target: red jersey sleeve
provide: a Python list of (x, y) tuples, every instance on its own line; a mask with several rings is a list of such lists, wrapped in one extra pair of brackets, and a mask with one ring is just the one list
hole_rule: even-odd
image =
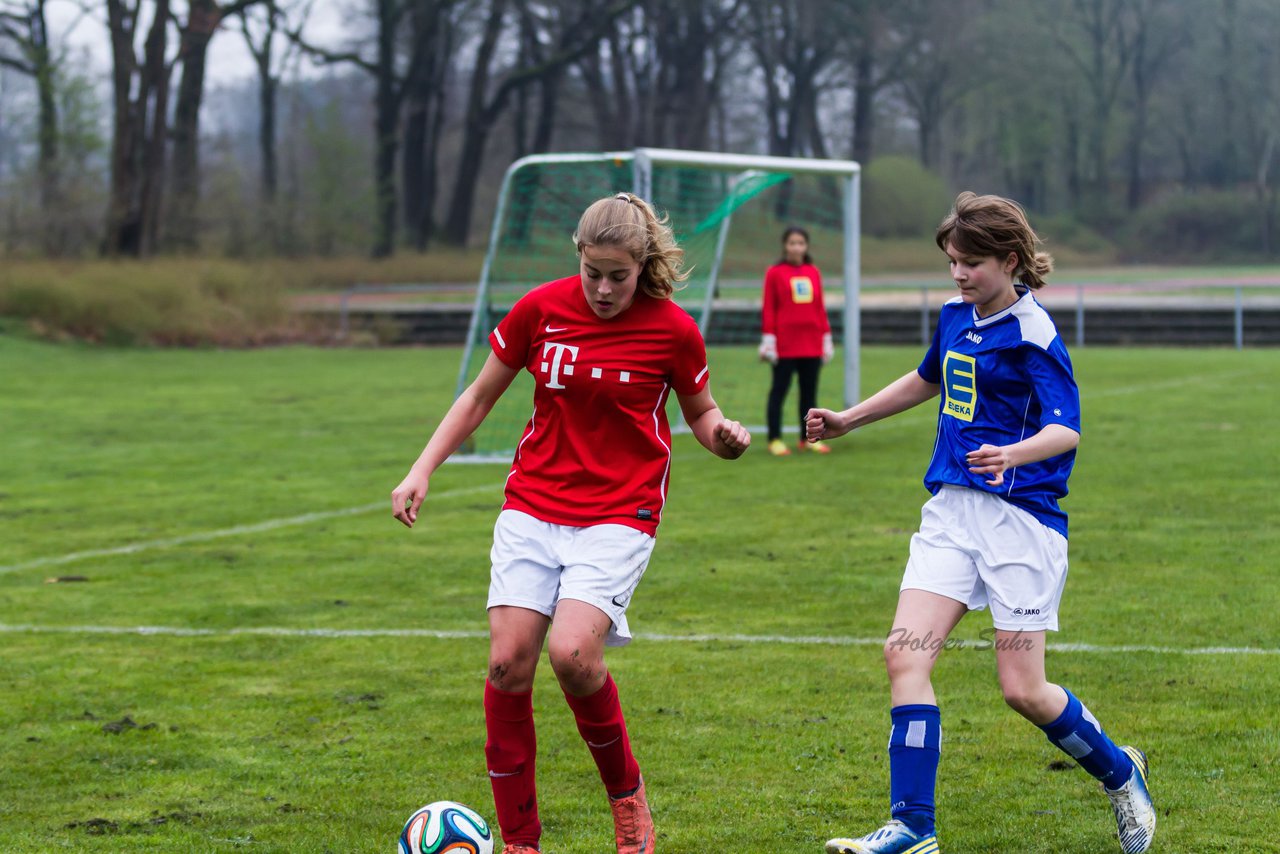
[(538, 290), (527, 293), (518, 301), (490, 334), (489, 339), (492, 350), (503, 363), (509, 367), (518, 370), (526, 366), (529, 351), (540, 314), (536, 303)]
[(704, 340), (698, 327), (691, 317), (686, 325), (684, 334), (677, 343), (671, 379), (672, 388), (678, 395), (689, 396), (699, 393), (709, 382), (709, 369)]

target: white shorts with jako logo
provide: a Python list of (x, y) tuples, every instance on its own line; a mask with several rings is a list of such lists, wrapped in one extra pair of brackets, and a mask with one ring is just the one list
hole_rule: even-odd
[(625, 612), (646, 568), (656, 540), (635, 528), (616, 524), (575, 527), (545, 522), (518, 510), (502, 510), (495, 525), (488, 607), (503, 606), (521, 607), (553, 617), (559, 600), (571, 599), (589, 604), (608, 614), (612, 624), (605, 643), (610, 646), (624, 646), (632, 640)]
[(1012, 631), (1058, 630), (1058, 609), (1068, 572), (1067, 539), (1026, 511), (988, 492), (946, 485), (922, 507), (920, 530), (911, 538), (909, 558), (900, 589), (920, 589), (963, 602), (971, 611), (991, 607), (994, 628)]

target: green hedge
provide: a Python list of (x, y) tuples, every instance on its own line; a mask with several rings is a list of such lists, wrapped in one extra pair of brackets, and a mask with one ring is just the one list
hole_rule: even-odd
[(942, 178), (926, 169), (914, 158), (892, 155), (875, 158), (864, 169), (862, 196), (862, 229), (864, 234), (878, 238), (932, 237), (937, 225), (947, 213), (954, 198)]
[[(1273, 234), (1267, 247), (1267, 204), (1252, 192), (1216, 191), (1172, 196), (1147, 206), (1135, 214), (1128, 227), (1124, 242), (1125, 253), (1129, 258), (1156, 261), (1176, 260), (1249, 261), (1276, 257), (1280, 236)], [(1277, 217), (1273, 201), (1270, 216), (1273, 229)]]
[(55, 338), (66, 337), (111, 344), (198, 345), (240, 346), (301, 338), (304, 333), (288, 310), (283, 284), (246, 265), (229, 262), (158, 261), (154, 262), (104, 262), (82, 265), (61, 265), (49, 262), (6, 265), (0, 272), (0, 315), (25, 321), (38, 335)]

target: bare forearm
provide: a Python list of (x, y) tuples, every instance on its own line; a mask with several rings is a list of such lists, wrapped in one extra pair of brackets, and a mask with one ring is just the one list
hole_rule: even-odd
[(1032, 437), (1003, 447), (987, 444), (965, 454), (971, 473), (991, 476), (985, 483), (994, 486), (1002, 485), (1005, 472), (1019, 466), (1041, 461), (1072, 450), (1078, 446), (1080, 436), (1075, 430), (1059, 424), (1049, 424)]
[(1059, 424), (1050, 424), (1034, 435), (1022, 441), (1004, 447), (1011, 468), (1041, 461), (1071, 451), (1079, 445), (1080, 436), (1078, 432)]
[(493, 406), (494, 400), (487, 401), (477, 398), (469, 388), (452, 405), (436, 429), (422, 452), (411, 468), (429, 476), (477, 429)]
[(742, 455), (745, 448), (730, 446), (724, 442), (719, 426), (725, 421), (724, 415), (718, 407), (713, 407), (697, 417), (691, 427), (692, 432), (701, 444), (715, 455), (725, 459), (735, 459)]
[(871, 397), (840, 413), (848, 430), (854, 430), (907, 410), (936, 396), (939, 391), (939, 386), (926, 382), (913, 370), (884, 388)]

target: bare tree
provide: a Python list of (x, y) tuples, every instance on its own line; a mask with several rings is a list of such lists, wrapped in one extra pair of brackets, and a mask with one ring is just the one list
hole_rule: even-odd
[(576, 0), (571, 5), (574, 16), (564, 19), (561, 31), (563, 39), (543, 60), (530, 65), (509, 67), (497, 75), (500, 79), (490, 94), (490, 81), (495, 76), (492, 67), (506, 23), (508, 0), (489, 0), (481, 37), (477, 47), (463, 124), (464, 140), (444, 232), (445, 240), (456, 246), (464, 246), (469, 235), (476, 188), (489, 135), (512, 95), (525, 86), (561, 72), (565, 66), (581, 58), (597, 44), (614, 20), (634, 6), (637, 0), (616, 0), (603, 8), (591, 0)]
[[(123, 0), (106, 0), (113, 61), (114, 124), (112, 143), (110, 191), (102, 252), (107, 255), (147, 256), (156, 250), (163, 186), (171, 67), (166, 57), (172, 20), (169, 0), (139, 0), (131, 6)], [(143, 29), (143, 11), (151, 12), (140, 59), (136, 52), (135, 39)]]
[(1154, 0), (1135, 0), (1131, 12), (1133, 30), (1131, 71), (1133, 100), (1133, 107), (1126, 146), (1127, 190), (1126, 194), (1127, 208), (1132, 211), (1139, 207), (1144, 195), (1143, 152), (1150, 133), (1150, 107), (1153, 89), (1161, 77), (1165, 67), (1187, 43), (1188, 34), (1168, 12), (1168, 5)]
[(894, 7), (895, 31), (900, 44), (895, 76), (898, 85), (916, 120), (920, 162), (927, 168), (937, 170), (940, 165), (940, 140), (943, 121), (958, 102), (961, 95), (979, 83), (985, 65), (983, 54), (968, 48), (968, 38), (979, 15), (981, 0), (908, 0)]
[(1048, 13), (1059, 48), (1075, 68), (1083, 81), (1089, 107), (1083, 129), (1085, 156), (1083, 185), (1098, 199), (1105, 198), (1110, 187), (1111, 172), (1108, 152), (1111, 127), (1116, 105), (1133, 58), (1133, 37), (1126, 25), (1127, 10), (1135, 0), (1062, 0)]
[[(47, 0), (24, 0), (0, 4), (0, 65), (32, 78), (36, 85), (38, 106), (38, 184), (41, 210), (48, 216), (57, 205), (59, 200), (59, 119), (56, 87), (60, 61), (51, 42), (46, 13)], [(55, 251), (59, 248), (56, 236), (50, 230), (46, 250)]]
[(769, 153), (784, 156), (826, 156), (826, 148), (819, 120), (817, 101), (824, 86), (823, 74), (831, 69), (838, 55), (839, 31), (830, 25), (832, 15), (840, 15), (842, 4), (833, 0), (749, 0), (747, 17), (749, 40), (763, 76)]
[(286, 5), (270, 0), (255, 8), (246, 8), (239, 14), (239, 29), (254, 62), (258, 85), (259, 119), (257, 138), (260, 162), (259, 197), (265, 211), (269, 230), (275, 230), (275, 210), (279, 183), (277, 143), (277, 99), (283, 71), (298, 55), (296, 44), (287, 40), (281, 48), (277, 41), (290, 19), (300, 21), (299, 27), (305, 26), (315, 0), (304, 0), (292, 5)]
[[(309, 55), (319, 62), (330, 64), (350, 64), (370, 74), (375, 80), (375, 158), (374, 168), (377, 221), (378, 225), (372, 253), (374, 257), (385, 257), (394, 253), (397, 231), (397, 195), (395, 168), (400, 149), (400, 124), (402, 107), (411, 88), (421, 96), (423, 86), (432, 84), (422, 79), (422, 67), (434, 61), (447, 62), (448, 58), (433, 57), (432, 52), (441, 45), (431, 35), (430, 19), (436, 14), (445, 15), (457, 0), (373, 0), (375, 23), (375, 56), (369, 59), (360, 51), (338, 52), (319, 47), (303, 39), (299, 28), (291, 32), (291, 38)], [(416, 14), (414, 35), (403, 57), (397, 49), (397, 40), (403, 20)]]
[(876, 102), (881, 90), (898, 75), (898, 61), (904, 52), (900, 50), (892, 51), (888, 42), (889, 10), (874, 0), (853, 0), (847, 8), (847, 14), (841, 23), (846, 27), (847, 36), (844, 42), (845, 58), (851, 77), (852, 111), (852, 127), (850, 152), (853, 159), (865, 165), (872, 159), (875, 134)]
[(179, 42), (177, 59), (182, 68), (174, 110), (172, 131), (171, 186), (172, 197), (171, 214), (167, 223), (167, 240), (175, 247), (189, 250), (197, 248), (199, 225), (200, 171), (199, 156), (201, 107), (203, 102), (208, 49), (223, 20), (230, 16), (236, 16), (246, 9), (265, 0), (242, 0), (221, 4), (215, 0), (189, 0), (187, 20), (178, 24)]
[(434, 213), (439, 186), (438, 165), (447, 104), (447, 88), (450, 82), (461, 28), (468, 4), (459, 0), (417, 0), (410, 10), (410, 30), (413, 43), (422, 47), (423, 60), (416, 65), (414, 75), (405, 81), (404, 108), (404, 148), (402, 158), (402, 173), (405, 227), (410, 244), (419, 251), (427, 250), (435, 230)]
[(288, 69), (295, 66), (301, 55), (298, 45), (284, 36), (291, 21), (300, 29), (305, 27), (315, 0), (298, 0), (292, 3), (281, 3), (276, 0), (269, 0), (261, 5), (244, 9), (239, 16), (239, 31), (253, 60), (257, 80), (258, 106), (257, 146), (259, 158), (258, 193), (263, 235), (267, 244), (275, 251), (289, 251), (294, 245), (292, 223), (279, 203), (278, 101), (281, 82)]
[(605, 150), (615, 150), (633, 146), (641, 140), (651, 142), (648, 128), (652, 126), (653, 106), (652, 87), (649, 82), (650, 70), (657, 65), (652, 38), (648, 37), (647, 29), (650, 18), (647, 4), (610, 22), (601, 39), (575, 63), (575, 68), (585, 87), (594, 118), (593, 126), (597, 133), (598, 145)]

